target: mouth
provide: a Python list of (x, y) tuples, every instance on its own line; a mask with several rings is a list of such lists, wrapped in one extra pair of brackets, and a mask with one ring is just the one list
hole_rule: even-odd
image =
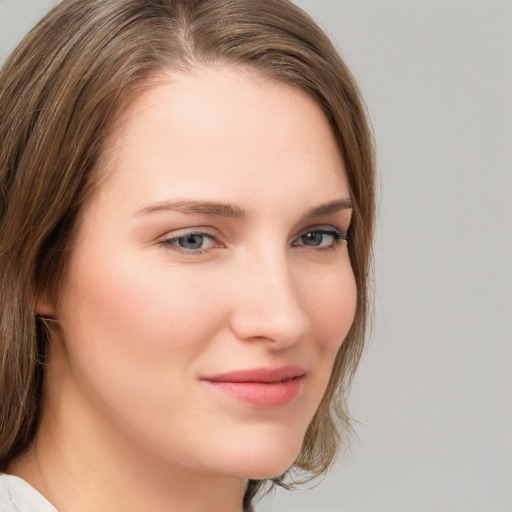
[(305, 370), (298, 366), (291, 365), (278, 368), (257, 368), (245, 370), (241, 370), (205, 377), (201, 379), (215, 390), (221, 393), (244, 403), (260, 408), (274, 408), (283, 406), (293, 401), (300, 391), (306, 374)]

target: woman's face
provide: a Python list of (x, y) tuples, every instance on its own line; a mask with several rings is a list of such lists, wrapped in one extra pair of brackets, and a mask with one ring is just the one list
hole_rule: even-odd
[(300, 90), (234, 69), (202, 69), (186, 74), (170, 75), (135, 100), (120, 116), (99, 166), (104, 178), (84, 206), (58, 302), (50, 306), (61, 325), (61, 333), (50, 351), (49, 400), (59, 400), (59, 409), (86, 420), (67, 421), (78, 439), (82, 430), (103, 432), (159, 461), (201, 472), (260, 478), (276, 475), (291, 465), (299, 452), (303, 437), (327, 386), (335, 356), (353, 321), (356, 301), (355, 282), (344, 237), (351, 221), (349, 190), (344, 165), (327, 120), (315, 101)]

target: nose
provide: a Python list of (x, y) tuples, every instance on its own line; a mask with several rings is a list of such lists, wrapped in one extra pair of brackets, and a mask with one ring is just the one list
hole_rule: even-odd
[(310, 328), (310, 319), (301, 301), (298, 277), (294, 272), (287, 260), (285, 255), (273, 255), (267, 251), (249, 259), (239, 264), (233, 296), (233, 305), (230, 322), (232, 331), (241, 340), (265, 341), (275, 350), (282, 350), (294, 344), (304, 336)]

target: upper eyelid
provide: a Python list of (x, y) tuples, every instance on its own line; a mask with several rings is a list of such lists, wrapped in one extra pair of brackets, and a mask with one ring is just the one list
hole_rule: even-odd
[(162, 240), (177, 239), (195, 234), (207, 236), (213, 238), (218, 238), (217, 234), (217, 230), (213, 228), (203, 227), (192, 227), (190, 228), (185, 228), (169, 231), (164, 234), (157, 239)]
[(320, 224), (304, 228), (304, 229), (300, 230), (296, 236), (300, 236), (301, 234), (316, 231), (336, 231), (341, 234), (345, 234), (349, 232), (349, 227), (343, 229), (333, 224)]

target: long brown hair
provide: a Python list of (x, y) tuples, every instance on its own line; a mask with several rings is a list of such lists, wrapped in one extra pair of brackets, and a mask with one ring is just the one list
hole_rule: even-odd
[[(241, 66), (252, 69), (269, 78), (297, 86), (309, 92), (323, 109), (337, 138), (347, 170), (354, 211), (349, 244), (350, 257), (357, 285), (358, 299), (355, 321), (337, 356), (332, 377), (320, 407), (310, 425), (299, 456), (291, 470), (301, 473), (299, 479), (317, 476), (328, 469), (351, 426), (344, 399), (362, 351), (367, 317), (370, 258), (374, 216), (374, 157), (372, 140), (362, 100), (354, 79), (329, 40), (309, 16), (287, 0), (64, 0), (27, 35), (0, 71), (0, 469), (30, 445), (37, 427), (44, 369), (45, 346), (52, 334), (45, 321), (34, 313), (34, 297), (58, 290), (81, 204), (94, 183), (96, 165), (109, 123), (128, 99), (150, 85), (152, 79), (165, 70), (185, 71), (199, 64)], [(248, 508), (262, 482), (250, 481), (244, 502)], [(271, 484), (290, 486), (289, 473), (272, 479)]]

